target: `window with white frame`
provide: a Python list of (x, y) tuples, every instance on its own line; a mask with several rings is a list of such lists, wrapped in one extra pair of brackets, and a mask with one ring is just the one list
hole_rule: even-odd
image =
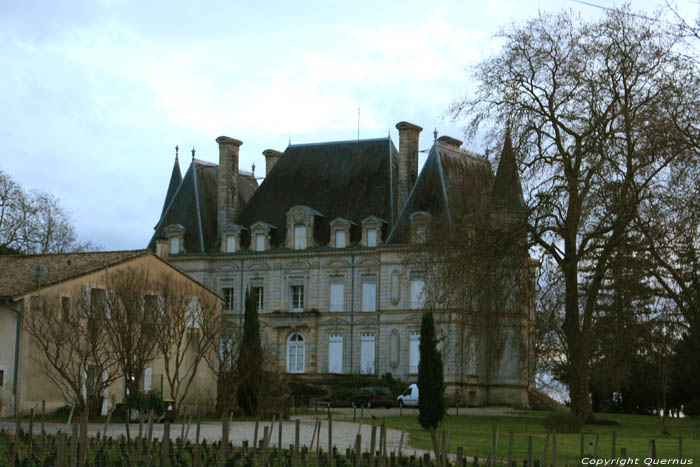
[(226, 252), (231, 253), (236, 251), (236, 237), (233, 235), (227, 235), (226, 238)]
[(303, 278), (291, 278), (290, 281), (289, 292), (290, 296), (289, 297), (290, 311), (295, 312), (304, 312), (304, 283)]
[(256, 251), (265, 251), (265, 234), (263, 233), (256, 233), (255, 236), (255, 247)]
[(377, 245), (377, 229), (375, 228), (368, 228), (367, 231), (367, 246), (370, 247), (376, 247)]
[(420, 332), (414, 331), (409, 331), (409, 374), (417, 374), (420, 355), (419, 351), (420, 337)]
[(335, 233), (335, 244), (336, 248), (344, 248), (345, 246), (345, 231), (343, 230), (336, 230)]
[(263, 313), (264, 309), (264, 289), (262, 281), (255, 281), (251, 287), (251, 291), (255, 300), (256, 305), (258, 314)]
[(329, 336), (329, 349), (328, 354), (329, 358), (328, 369), (328, 373), (343, 373), (343, 333), (331, 333)]
[(294, 249), (305, 249), (307, 244), (306, 239), (306, 226), (297, 224), (294, 228)]
[(362, 275), (362, 285), (361, 289), (362, 293), (362, 311), (368, 312), (372, 312), (376, 311), (376, 275), (372, 274)]
[(410, 281), (410, 309), (416, 310), (424, 308), (425, 303), (424, 282), (424, 278), (421, 276), (413, 276)]
[(331, 276), (330, 281), (330, 311), (335, 312), (340, 312), (344, 311), (345, 292), (344, 287), (344, 276)]
[(375, 374), (375, 364), (376, 360), (375, 353), (375, 332), (361, 332), (360, 367), (360, 374)]
[(304, 373), (305, 369), (305, 341), (303, 335), (299, 333), (292, 333), (287, 340), (287, 373)]
[(223, 310), (228, 313), (232, 313), (234, 310), (234, 287), (223, 287), (221, 290), (221, 294), (224, 299)]

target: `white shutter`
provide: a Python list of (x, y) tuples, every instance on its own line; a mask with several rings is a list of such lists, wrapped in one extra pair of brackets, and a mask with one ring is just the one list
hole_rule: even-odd
[(410, 284), (410, 309), (423, 309), (425, 301), (424, 286), (424, 282), (423, 278), (412, 278)]
[(105, 315), (106, 319), (112, 319), (112, 306), (114, 303), (115, 299), (115, 295), (113, 291), (107, 290), (105, 292)]
[(336, 230), (335, 234), (335, 238), (336, 248), (344, 248), (345, 246), (345, 232), (342, 230)]
[(306, 249), (306, 225), (296, 225), (294, 231), (295, 240), (294, 249)]
[(362, 374), (375, 374), (375, 333), (361, 333), (361, 354), (360, 365), (361, 363), (360, 372)]
[(152, 368), (146, 368), (144, 371), (144, 377), (143, 388), (145, 392), (150, 392), (152, 385)]
[[(101, 415), (105, 417), (108, 413), (110, 408), (109, 392), (109, 388), (105, 385), (103, 392), (103, 403), (101, 409)], [(103, 383), (109, 379), (109, 370), (108, 368), (103, 371)]]
[(91, 306), (91, 288), (86, 286), (81, 287), (82, 297), (82, 303), (80, 304), (81, 308), (81, 316), (86, 318), (90, 316)]
[(362, 276), (362, 311), (371, 312), (376, 311), (376, 276), (372, 275)]
[(195, 299), (191, 299), (188, 305), (188, 328), (200, 329), (200, 303)]
[(420, 355), (419, 351), (420, 337), (420, 332), (413, 331), (409, 333), (409, 373), (413, 374), (418, 373), (418, 367)]
[(343, 373), (343, 334), (329, 334), (329, 366), (328, 373)]
[(342, 312), (344, 309), (344, 277), (332, 277), (330, 285), (330, 311), (337, 312)]

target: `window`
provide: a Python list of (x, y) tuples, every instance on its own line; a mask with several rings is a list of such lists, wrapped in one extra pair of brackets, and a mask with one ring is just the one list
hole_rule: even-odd
[(375, 374), (375, 333), (371, 332), (367, 333), (361, 333), (361, 345), (360, 374)]
[(0, 388), (2, 388), (5, 384), (5, 376), (7, 369), (7, 368), (3, 366), (1, 367), (0, 368)]
[(143, 388), (144, 392), (149, 392), (151, 391), (152, 383), (152, 368), (145, 368), (144, 373), (143, 384)]
[(255, 233), (255, 239), (256, 251), (264, 251), (265, 249), (265, 234), (261, 233), (257, 233), (256, 235)]
[(292, 373), (304, 373), (305, 365), (305, 344), (303, 335), (296, 333), (292, 333), (287, 340), (287, 372)]
[(345, 246), (345, 232), (342, 230), (336, 230), (335, 233), (335, 244), (336, 248), (344, 248)]
[(195, 299), (191, 299), (187, 306), (187, 322), (188, 328), (192, 329), (196, 329), (200, 328), (200, 321), (201, 317), (200, 308), (200, 303)]
[(224, 300), (224, 311), (230, 313), (234, 312), (234, 289), (231, 287), (225, 287), (221, 289)]
[(372, 312), (376, 311), (376, 276), (372, 274), (373, 275), (366, 275), (362, 276), (362, 311), (368, 312)]
[(169, 251), (170, 249), (170, 254), (178, 254), (180, 249), (180, 241), (179, 237), (171, 237), (170, 240)]
[(328, 354), (329, 356), (328, 373), (343, 373), (343, 334), (339, 333), (333, 333), (329, 335), (329, 349)]
[(290, 307), (292, 312), (304, 312), (304, 288), (303, 284), (297, 284), (293, 283), (290, 286)]
[(416, 239), (416, 243), (425, 243), (426, 241), (426, 226), (422, 225), (424, 226), (420, 226), (416, 227), (416, 233), (415, 237)]
[(414, 374), (418, 374), (418, 367), (420, 354), (419, 352), (420, 336), (420, 332), (412, 331), (409, 334), (409, 373)]
[(90, 396), (94, 395), (95, 393), (97, 383), (98, 371), (97, 366), (88, 366), (87, 373), (86, 385), (87, 395)]
[(254, 285), (251, 289), (254, 298), (257, 306), (257, 313), (263, 313), (264, 309), (264, 288), (260, 285)]
[(421, 277), (412, 277), (410, 283), (410, 309), (414, 310), (423, 308), (425, 303), (424, 284), (424, 279)]
[(236, 237), (232, 235), (228, 235), (227, 237), (226, 235), (226, 252), (227, 252), (231, 253), (236, 251), (235, 245), (236, 243)]
[(375, 228), (368, 228), (367, 231), (367, 246), (372, 247), (376, 247), (377, 245), (377, 229)]
[(61, 297), (61, 308), (62, 318), (65, 322), (70, 320), (70, 297)]
[(344, 291), (344, 276), (332, 276), (330, 279), (330, 311), (335, 312), (342, 312), (344, 309), (344, 301), (345, 296)]
[(90, 310), (91, 316), (102, 316), (102, 314), (105, 310), (106, 298), (105, 290), (103, 289), (93, 288), (91, 291), (91, 295)]
[(306, 249), (306, 225), (295, 225), (294, 232), (294, 241), (295, 239), (294, 248), (297, 249)]

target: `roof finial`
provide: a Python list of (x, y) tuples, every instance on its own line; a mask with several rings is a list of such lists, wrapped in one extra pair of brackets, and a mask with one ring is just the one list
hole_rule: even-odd
[(436, 128), (435, 128), (433, 133), (434, 137), (434, 141), (438, 140), (437, 139), (438, 132)]
[(176, 157), (176, 162), (178, 159), (179, 148), (177, 144), (175, 147)]
[(255, 173), (254, 174), (255, 170), (256, 167), (254, 163), (252, 165), (252, 174), (254, 177)]
[(191, 151), (192, 155), (192, 159), (196, 158), (195, 157), (195, 153), (196, 153), (194, 146)]

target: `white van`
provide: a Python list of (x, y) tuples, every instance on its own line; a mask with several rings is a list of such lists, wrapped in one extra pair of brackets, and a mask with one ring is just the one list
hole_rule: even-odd
[(401, 407), (408, 406), (417, 407), (419, 402), (419, 392), (417, 384), (413, 383), (397, 398), (397, 405)]

